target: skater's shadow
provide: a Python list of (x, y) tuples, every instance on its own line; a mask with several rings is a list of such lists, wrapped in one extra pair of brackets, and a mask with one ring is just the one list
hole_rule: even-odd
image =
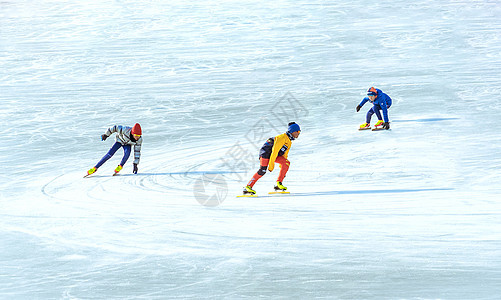
[(391, 121), (394, 122), (431, 122), (448, 121), (453, 120), (457, 120), (461, 118), (453, 117), (449, 117), (451, 118), (428, 118), (409, 120), (400, 120), (398, 119)]
[[(245, 173), (247, 172), (223, 171), (187, 171), (183, 172), (154, 172), (156, 173), (150, 172), (142, 172), (135, 174), (131, 173), (121, 174), (117, 175), (117, 177), (132, 176), (171, 176), (180, 175), (184, 176), (201, 175), (223, 175), (234, 174)], [(102, 175), (101, 176), (97, 175), (92, 177), (108, 177), (110, 176)]]
[(427, 189), (397, 189), (375, 190), (362, 190), (340, 191), (323, 191), (307, 193), (294, 193), (290, 195), (297, 196), (319, 196), (332, 195), (355, 194), (374, 194), (397, 193), (409, 193), (418, 192), (441, 191), (449, 191), (454, 189), (452, 188), (431, 188)]

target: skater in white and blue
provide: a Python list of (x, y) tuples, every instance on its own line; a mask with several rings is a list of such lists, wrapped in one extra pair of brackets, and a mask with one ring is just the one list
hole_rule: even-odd
[[(389, 123), (388, 110), (392, 104), (392, 99), (386, 94), (379, 89), (372, 87), (367, 90), (367, 95), (356, 108), (356, 111), (359, 112), (362, 106), (368, 101), (373, 103), (373, 107), (367, 112), (366, 119), (366, 123), (360, 125), (360, 130), (370, 129), (370, 123), (372, 115), (375, 113), (378, 118), (378, 122), (374, 125), (376, 129), (382, 128), (388, 130), (390, 127)], [(384, 112), (382, 116), (380, 111)], [(384, 122), (382, 121), (384, 116)]]
[(103, 142), (114, 133), (116, 133), (116, 141), (107, 154), (92, 168), (88, 170), (86, 177), (96, 172), (98, 168), (114, 155), (118, 149), (123, 148), (124, 150), (124, 154), (120, 164), (116, 168), (113, 175), (119, 174), (130, 155), (132, 146), (134, 146), (134, 152), (133, 173), (137, 175), (138, 169), (138, 165), (140, 158), (140, 154), (142, 143), (142, 130), (140, 124), (137, 123), (132, 127), (116, 125), (107, 129), (106, 133), (100, 136)]

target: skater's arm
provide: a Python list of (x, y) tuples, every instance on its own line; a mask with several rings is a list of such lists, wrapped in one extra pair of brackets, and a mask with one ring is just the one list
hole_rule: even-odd
[(383, 93), (384, 98), (383, 98), (384, 100), (381, 106), (383, 113), (384, 120), (386, 123), (389, 122), (388, 109), (391, 106), (392, 102), (391, 98), (388, 95), (384, 94)]
[(386, 104), (383, 104), (380, 106), (383, 112), (383, 114), (384, 122), (388, 123), (389, 122), (388, 111)]
[(363, 98), (364, 99), (360, 102), (359, 106), (361, 107), (370, 100), (368, 99), (370, 98), (367, 97)]
[(141, 152), (142, 142), (142, 136), (136, 143), (134, 146), (134, 160), (133, 164), (137, 165), (138, 164), (139, 164)]
[(118, 125), (114, 125), (113, 127), (108, 128), (105, 134), (108, 137), (112, 135), (113, 133), (117, 132), (121, 132), (122, 130), (122, 126)]
[(391, 108), (390, 107), (392, 104), (392, 99), (387, 95), (385, 96), (387, 97), (386, 100), (387, 108)]
[(286, 139), (285, 135), (278, 135), (275, 139), (274, 143), (270, 157), (269, 161), (268, 168), (270, 172), (273, 171), (274, 167), (274, 164), (280, 150), (284, 145), (286, 141)]

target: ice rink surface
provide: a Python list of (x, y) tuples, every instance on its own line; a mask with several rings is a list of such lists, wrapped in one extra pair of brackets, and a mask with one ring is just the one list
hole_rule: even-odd
[[(342, 3), (331, 1), (81, 1), (0, 1), (0, 180), (0, 299), (236, 299), (257, 298), (296, 299), (499, 299), (501, 292), (501, 177), (500, 134), (496, 126), (501, 110), (501, 6), (499, 1), (353, 1)], [(259, 198), (235, 198), (258, 168), (258, 150), (267, 138), (285, 132), (288, 121), (299, 122), (302, 132), (290, 150), (291, 167), (284, 182), (292, 194), (269, 197), (279, 169), (267, 174), (255, 185)], [(138, 175), (133, 175), (131, 158), (119, 176), (111, 176), (123, 153), (118, 153), (91, 177), (81, 178), (108, 150), (113, 142), (99, 138), (111, 125), (132, 125), (138, 121), (142, 125), (144, 141)], [(376, 86), (392, 97), (391, 131), (357, 131), (371, 105), (366, 104), (358, 114), (354, 110), (370, 86)]]

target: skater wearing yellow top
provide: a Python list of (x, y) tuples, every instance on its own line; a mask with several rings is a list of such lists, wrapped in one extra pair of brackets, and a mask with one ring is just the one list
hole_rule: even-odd
[(244, 189), (242, 194), (253, 195), (257, 193), (253, 188), (254, 184), (265, 174), (267, 169), (271, 172), (274, 170), (276, 162), (280, 165), (280, 170), (275, 188), (276, 191), (284, 191), (288, 189), (282, 184), (290, 165), (290, 162), (287, 158), (293, 140), (297, 139), (300, 133), (300, 126), (294, 122), (289, 123), (287, 132), (268, 139), (262, 147), (260, 151), (260, 169), (255, 174)]

